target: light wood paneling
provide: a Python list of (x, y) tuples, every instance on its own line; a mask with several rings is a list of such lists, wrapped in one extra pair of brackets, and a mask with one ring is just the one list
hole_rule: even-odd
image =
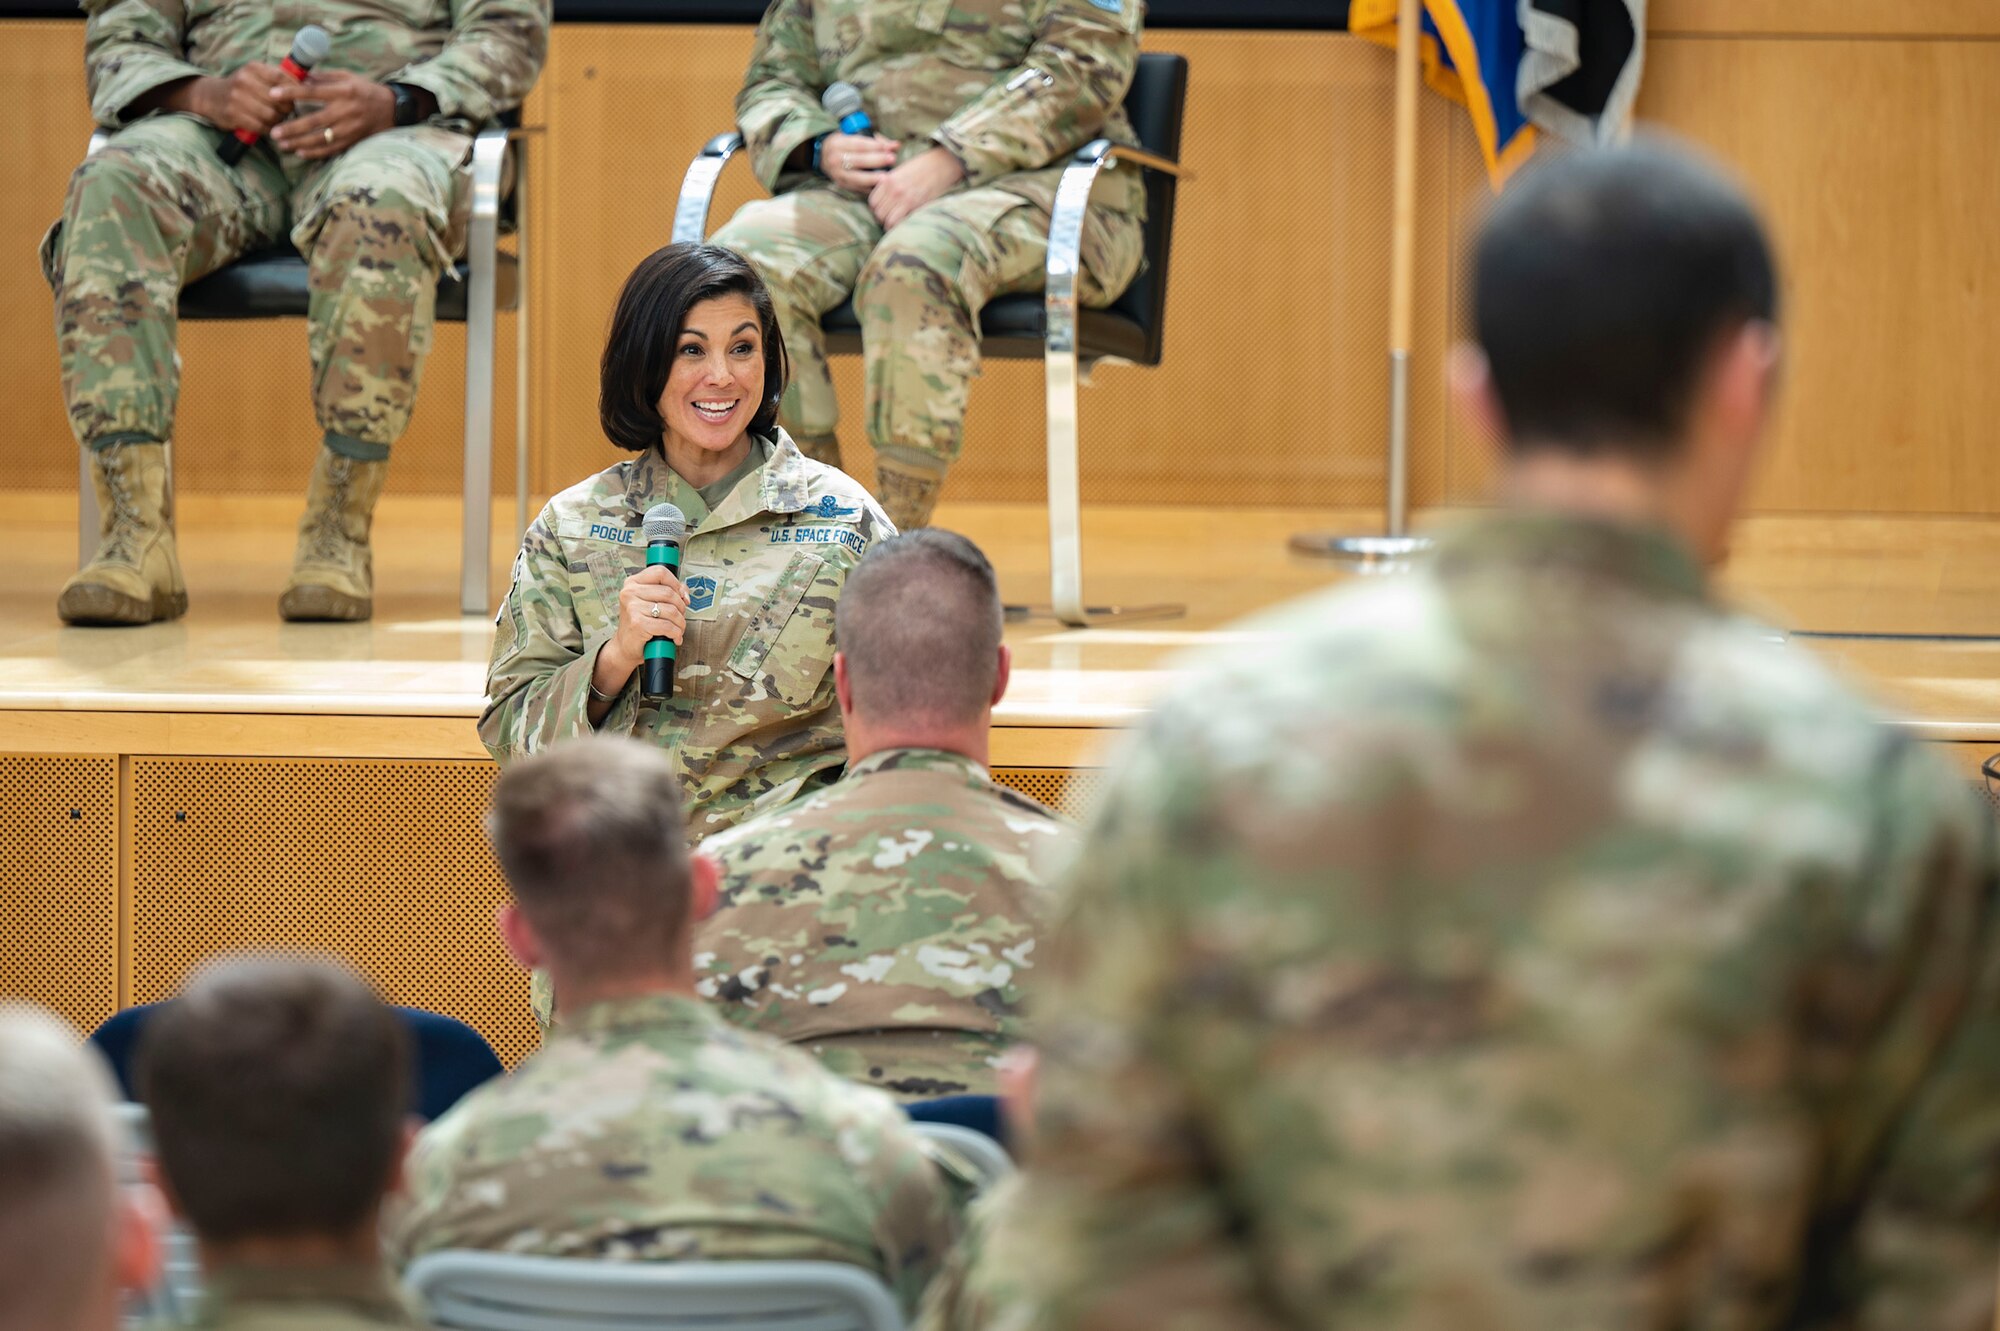
[[(1709, 146), (1736, 166), (1770, 212), (1789, 276), (1787, 396), (1755, 505), (1768, 512), (1990, 513), (2000, 509), (2000, 453), (1989, 440), (2000, 380), (1982, 371), (2000, 352), (1988, 287), (2000, 256), (2000, 161), (1984, 142), (2000, 111), (2000, 13), (1984, 0), (1942, 0), (1920, 7), (1869, 0), (1661, 0), (1652, 15), (1641, 117)], [(1384, 429), (1389, 52), (1333, 34), (1155, 31), (1148, 46), (1187, 54), (1193, 70), (1184, 157), (1199, 177), (1182, 190), (1165, 366), (1155, 371), (1107, 366), (1083, 396), (1087, 498), (1173, 505), (1372, 505), (1379, 500)], [(562, 25), (529, 117), (551, 126), (533, 164), (536, 258), (534, 489), (546, 494), (613, 459), (595, 424), (596, 363), (609, 306), (626, 272), (666, 236), (677, 179), (699, 142), (725, 126), (751, 36), (747, 27)], [(25, 260), (0, 272), (0, 334), (15, 351), (0, 379), (0, 426), (13, 446), (13, 485), (68, 486), (74, 461), (58, 395), (47, 291), (25, 258), (53, 214), (87, 129), (76, 22), (7, 22), (0, 68), (24, 94), (8, 148), (17, 186), (0, 198), (0, 238)], [(178, 472), (183, 491), (297, 491), (313, 447), (301, 331), (291, 325), (190, 326)], [(1464, 113), (1429, 95), (1423, 104), (1417, 335), (1413, 364), (1413, 496), (1418, 505), (1476, 502), (1491, 470), (1492, 446), (1446, 412), (1441, 353), (1462, 330), (1454, 272), (1487, 191)], [(1037, 365), (995, 364), (976, 388), (954, 498), (1031, 500), (1041, 495), (1041, 381)], [(391, 491), (448, 495), (457, 490), (461, 333), (445, 327)], [(756, 189), (742, 164), (728, 172), (713, 220), (718, 224)], [(835, 374), (851, 422), (858, 420), (859, 361), (840, 359)], [(852, 423), (845, 431), (851, 469), (867, 475), (869, 456)], [(503, 435), (509, 422), (511, 356), (502, 355)], [(512, 487), (504, 444), (497, 485)]]
[(1768, 213), (1786, 278), (1787, 383), (1774, 446), (1753, 502), (1767, 511), (1990, 513), (2000, 509), (2000, 459), (1993, 422), (2000, 417), (2000, 322), (1995, 319), (1996, 282), (2000, 282), (2000, 161), (1990, 141), (2000, 117), (2000, 42), (1662, 38), (1651, 43), (1639, 114), (1712, 148), (1740, 171)]

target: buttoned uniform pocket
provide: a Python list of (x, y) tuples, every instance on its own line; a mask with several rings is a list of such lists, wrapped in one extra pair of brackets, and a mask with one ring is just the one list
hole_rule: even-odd
[(774, 695), (795, 706), (811, 704), (830, 668), (833, 654), (833, 605), (838, 586), (821, 577), (828, 564), (822, 556), (806, 551), (795, 551), (752, 615), (727, 662), (727, 669), (746, 682), (753, 695)]

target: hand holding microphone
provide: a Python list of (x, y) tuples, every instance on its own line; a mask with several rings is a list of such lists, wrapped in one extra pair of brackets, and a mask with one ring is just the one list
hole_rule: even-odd
[(646, 546), (647, 567), (627, 579), (621, 588), (616, 631), (600, 650), (591, 684), (602, 694), (616, 695), (627, 686), (635, 669), (641, 671), (641, 694), (649, 700), (672, 696), (674, 662), (685, 631), (689, 596), (679, 577), (681, 548), (686, 526), (684, 514), (673, 504), (661, 503), (646, 510), (643, 528)]
[(835, 82), (822, 93), (822, 106), (839, 121), (840, 131), (828, 134), (820, 146), (819, 169), (827, 178), (840, 187), (865, 197), (888, 169), (894, 166), (900, 145), (874, 132), (859, 92), (851, 83)]
[(303, 82), (317, 63), (327, 55), (332, 43), (326, 30), (316, 25), (305, 25), (295, 34), (290, 53), (278, 69), (254, 63), (242, 67), (227, 82), (226, 101), (210, 119), (232, 131), (219, 142), (216, 152), (225, 165), (235, 166), (249, 149), (286, 114), (286, 104), (270, 94), (271, 89), (282, 86), (283, 81)]

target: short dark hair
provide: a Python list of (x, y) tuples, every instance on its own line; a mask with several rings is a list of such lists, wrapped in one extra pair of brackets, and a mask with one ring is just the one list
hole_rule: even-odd
[(273, 1236), (348, 1236), (375, 1217), (401, 1155), (412, 1057), (403, 1024), (367, 983), (337, 962), (296, 956), (248, 955), (212, 963), (189, 980), (179, 995), (151, 1015), (139, 1042), (136, 1071), (141, 1096), (149, 1108), (156, 1155), (178, 1204), (199, 1237), (218, 1242)]
[(689, 916), (691, 871), (680, 793), (672, 762), (654, 746), (627, 737), (595, 736), (565, 742), (508, 767), (497, 782), (487, 820), (488, 835), (514, 898), (543, 943), (564, 965), (599, 976), (625, 977), (658, 969), (682, 942)]
[(1698, 385), (1722, 339), (1750, 321), (1776, 321), (1779, 294), (1774, 260), (1758, 216), (1742, 191), (1704, 158), (1669, 141), (1646, 137), (1628, 146), (1580, 150), (1538, 165), (1522, 175), (1492, 207), (1475, 245), (1472, 304), (1477, 339), (1489, 361), (1511, 448), (1552, 447), (1581, 455), (1614, 449), (1653, 459), (1672, 454), (1681, 442)]
[(874, 718), (905, 718), (947, 723), (974, 719), (989, 705), (996, 682), (1004, 613), (993, 568), (978, 546), (961, 534), (925, 527), (884, 540), (867, 553), (847, 579), (836, 607), (836, 642), (846, 659), (853, 708)]
[(601, 362), (599, 411), (602, 430), (614, 446), (640, 452), (659, 445), (666, 425), (657, 406), (667, 381), (672, 357), (690, 310), (701, 302), (732, 294), (746, 297), (757, 311), (764, 354), (764, 400), (749, 429), (766, 436), (775, 428), (779, 403), (789, 378), (789, 363), (772, 298), (764, 282), (743, 255), (719, 246), (680, 243), (663, 247), (642, 260), (626, 281), (614, 309)]

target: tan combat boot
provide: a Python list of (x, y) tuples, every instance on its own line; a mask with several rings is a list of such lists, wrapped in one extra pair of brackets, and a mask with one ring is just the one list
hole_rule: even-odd
[(176, 553), (165, 444), (136, 442), (115, 445), (92, 452), (93, 482), (100, 513), (100, 544), (92, 560), (66, 583), (59, 596), (58, 613), (68, 623), (80, 625), (139, 625), (176, 618), (187, 611), (187, 593)]
[(942, 471), (909, 466), (878, 454), (876, 495), (890, 519), (901, 532), (927, 526), (942, 486)]
[(294, 622), (368, 620), (372, 614), (372, 557), (368, 541), (372, 515), (386, 476), (387, 460), (360, 461), (323, 447), (311, 478), (292, 573), (278, 605), (282, 619)]
[(795, 434), (791, 437), (804, 456), (839, 470), (844, 470), (839, 442), (836, 436), (830, 433), (822, 435)]

